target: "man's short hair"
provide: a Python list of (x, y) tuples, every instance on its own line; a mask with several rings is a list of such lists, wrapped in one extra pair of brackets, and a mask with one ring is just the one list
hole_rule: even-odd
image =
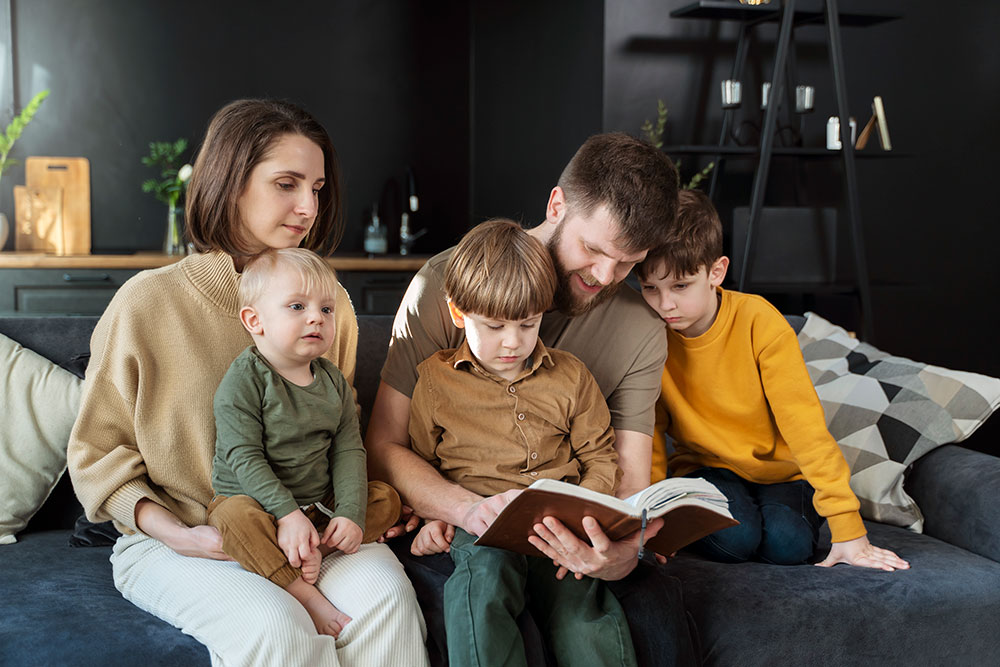
[(579, 215), (589, 215), (598, 206), (605, 205), (618, 226), (619, 234), (615, 242), (621, 250), (640, 252), (664, 243), (672, 238), (677, 207), (678, 175), (675, 166), (668, 156), (652, 145), (623, 133), (608, 133), (589, 137), (569, 162), (559, 178), (558, 185), (564, 192), (569, 210)]
[(313, 251), (302, 248), (283, 248), (279, 249), (269, 249), (253, 257), (244, 267), (239, 283), (240, 307), (253, 306), (267, 290), (270, 282), (278, 269), (287, 269), (298, 275), (306, 291), (310, 292), (319, 291), (336, 300), (338, 292), (338, 281), (334, 269), (324, 260)]
[(703, 193), (697, 190), (680, 190), (675, 238), (669, 242), (650, 250), (645, 259), (636, 269), (639, 276), (644, 279), (654, 270), (665, 268), (667, 273), (677, 277), (695, 274), (703, 267), (708, 268), (723, 254), (723, 236), (722, 225), (716, 210), (710, 199)]
[(477, 225), (464, 236), (451, 255), (445, 271), (444, 286), (447, 297), (462, 312), (493, 319), (522, 320), (546, 311), (551, 305), (557, 284), (555, 269), (550, 255), (542, 243), (525, 232), (516, 222), (506, 219), (492, 219)]

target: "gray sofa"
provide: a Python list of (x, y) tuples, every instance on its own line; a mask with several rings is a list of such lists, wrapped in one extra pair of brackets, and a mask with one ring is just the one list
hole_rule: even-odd
[[(939, 448), (914, 463), (906, 487), (926, 515), (924, 535), (869, 521), (872, 542), (892, 549), (911, 562), (912, 570), (890, 574), (841, 566), (826, 571), (811, 566), (781, 567), (755, 563), (720, 565), (682, 553), (666, 569), (683, 582), (686, 608), (696, 624), (703, 661), (710, 665), (769, 665), (787, 663), (822, 665), (892, 664), (905, 665), (979, 665), (1000, 663), (1000, 520), (994, 512), (1000, 481), (1000, 458), (951, 445)], [(81, 510), (65, 478), (13, 545), (0, 546), (0, 597), (5, 607), (0, 619), (0, 665), (209, 665), (208, 652), (197, 641), (126, 602), (112, 585), (108, 546), (69, 546)], [(0, 332), (50, 359), (79, 372), (85, 364), (89, 336), (97, 318), (0, 318)], [(392, 323), (390, 317), (364, 316), (360, 318), (357, 386), (366, 422)], [(433, 595), (423, 591), (429, 627), (440, 628)]]

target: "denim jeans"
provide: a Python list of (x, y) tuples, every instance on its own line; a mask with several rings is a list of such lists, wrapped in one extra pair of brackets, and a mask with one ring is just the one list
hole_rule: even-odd
[(688, 477), (702, 477), (715, 485), (728, 499), (730, 512), (741, 524), (717, 532), (702, 539), (692, 545), (692, 549), (705, 557), (719, 562), (734, 563), (756, 560), (779, 565), (793, 565), (807, 562), (814, 552), (823, 520), (816, 512), (812, 503), (814, 489), (804, 480), (773, 484), (759, 484), (747, 481), (728, 469), (705, 467), (690, 473)]

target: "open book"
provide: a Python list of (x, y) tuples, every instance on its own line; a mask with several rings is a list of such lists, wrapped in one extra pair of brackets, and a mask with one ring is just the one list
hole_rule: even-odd
[(477, 545), (498, 547), (533, 556), (543, 556), (526, 538), (534, 533), (533, 526), (547, 516), (556, 518), (581, 539), (590, 543), (581, 523), (584, 516), (593, 516), (611, 540), (618, 540), (641, 528), (642, 509), (646, 510), (647, 520), (663, 516), (665, 524), (656, 536), (647, 540), (646, 548), (668, 556), (684, 546), (718, 530), (738, 524), (729, 513), (727, 499), (709, 482), (700, 478), (671, 478), (656, 483), (627, 499), (621, 499), (557, 480), (544, 479), (536, 481), (505, 507), (483, 535), (476, 541)]

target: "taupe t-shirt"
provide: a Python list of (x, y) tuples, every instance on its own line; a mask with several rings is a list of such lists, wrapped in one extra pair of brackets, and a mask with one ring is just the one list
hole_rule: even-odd
[[(581, 316), (569, 317), (557, 311), (545, 313), (540, 328), (540, 338), (547, 347), (565, 350), (577, 356), (594, 376), (610, 408), (612, 426), (617, 430), (627, 430), (652, 435), (654, 426), (654, 407), (660, 391), (660, 382), (667, 351), (664, 323), (645, 303), (640, 295), (624, 284), (613, 298)], [(463, 329), (455, 327), (448, 312), (443, 287), (445, 267), (453, 249), (448, 249), (429, 259), (411, 282), (396, 314), (387, 358), (382, 370), (382, 381), (410, 398), (417, 379), (417, 365), (440, 350), (460, 347), (465, 338)]]

